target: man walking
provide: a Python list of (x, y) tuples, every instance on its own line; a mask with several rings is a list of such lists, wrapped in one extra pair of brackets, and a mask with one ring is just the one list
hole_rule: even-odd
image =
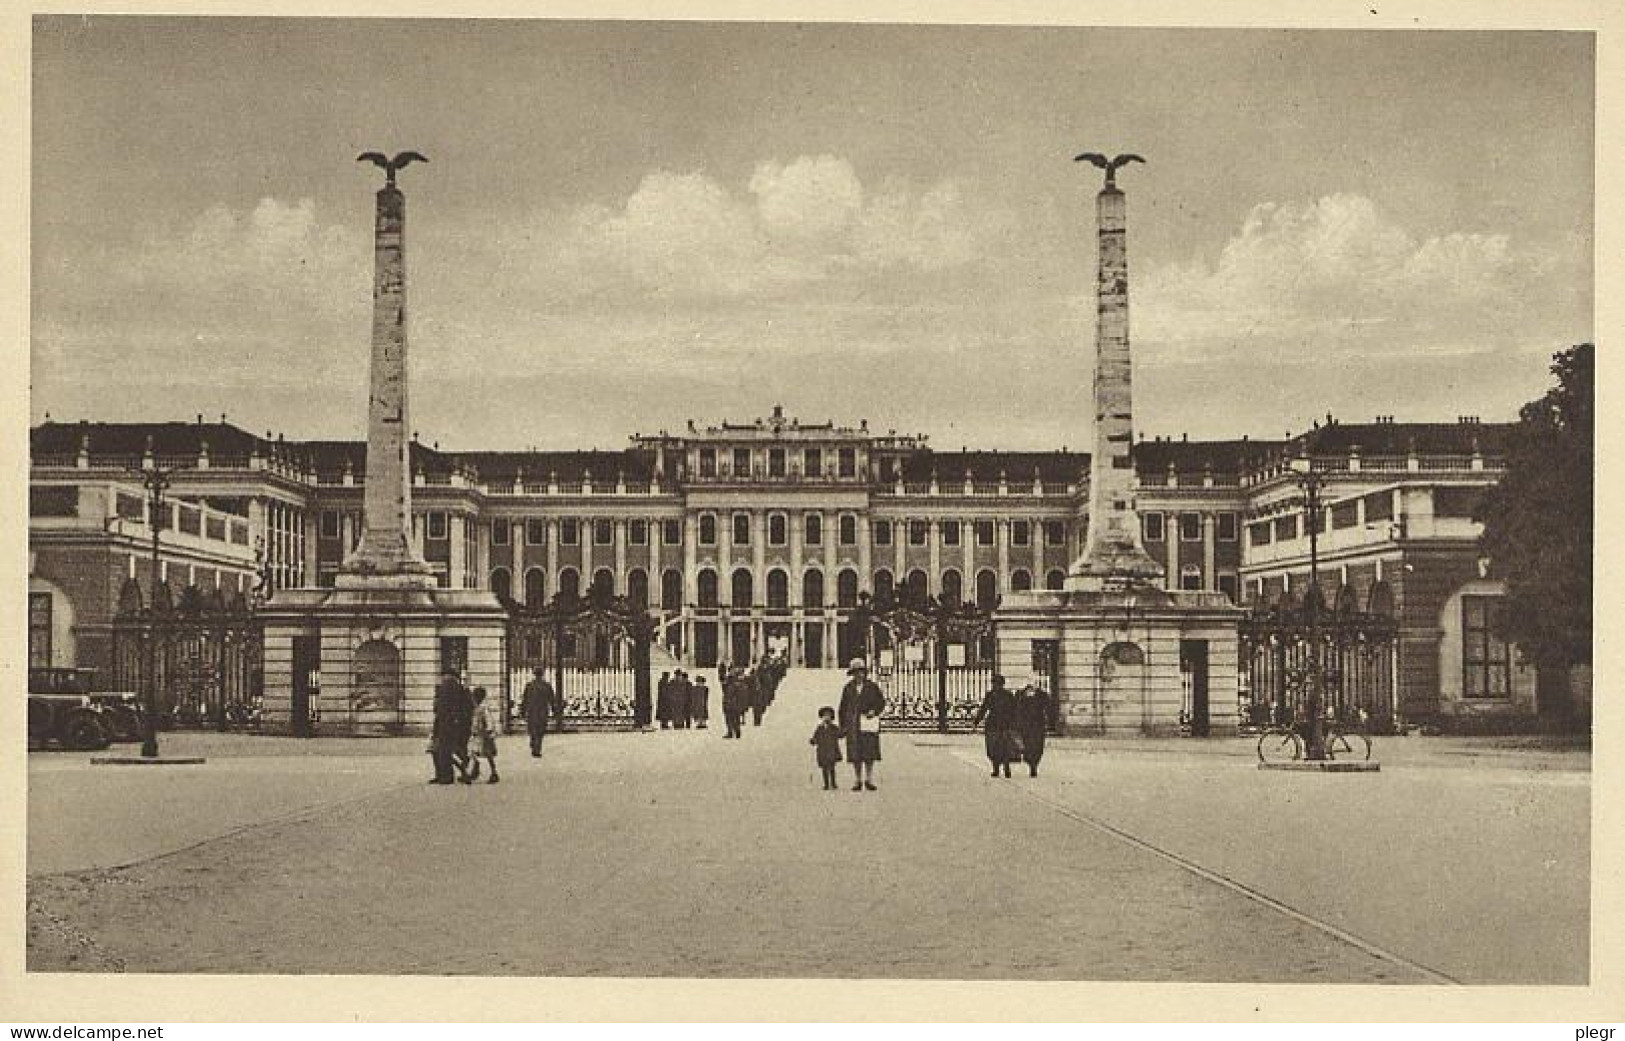
[(672, 720), (673, 727), (679, 729), (689, 728), (691, 716), (690, 698), (691, 692), (691, 684), (684, 670), (678, 669), (673, 680), (670, 693)]
[(741, 719), (749, 704), (748, 682), (739, 670), (733, 669), (726, 675), (723, 683), (722, 706), (726, 728), (725, 738), (742, 738)]
[(656, 715), (661, 729), (669, 729), (671, 724), (671, 692), (674, 681), (671, 672), (663, 672), (657, 684)]
[(545, 679), (543, 667), (538, 665), (533, 668), (533, 678), (527, 682), (522, 694), (521, 713), (525, 717), (532, 757), (540, 757), (549, 714), (556, 696), (551, 684)]
[(466, 753), (467, 735), (459, 737), (461, 715), (465, 717), (468, 700), (455, 671), (447, 668), (436, 688), (433, 706), (433, 717), (430, 746), (429, 750), (433, 760), (434, 776), (428, 783), (447, 785), (454, 784), (454, 756), (460, 744)]

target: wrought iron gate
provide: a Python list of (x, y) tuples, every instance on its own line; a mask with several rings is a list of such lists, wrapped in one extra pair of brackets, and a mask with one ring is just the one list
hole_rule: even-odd
[(1325, 711), (1330, 716), (1350, 725), (1362, 724), (1378, 732), (1390, 731), (1398, 725), (1395, 695), (1395, 622), (1392, 597), (1387, 586), (1379, 582), (1372, 589), (1363, 610), (1352, 588), (1344, 585), (1330, 611), (1314, 586), (1301, 601), (1285, 598), (1272, 604), (1258, 604), (1242, 621), (1240, 632), (1244, 690), (1241, 717), (1244, 728), (1257, 728), (1273, 722), (1302, 721), (1312, 673), (1318, 667), (1323, 684)]
[(217, 588), (206, 592), (192, 585), (172, 599), (167, 585), (160, 584), (151, 604), (144, 602), (139, 582), (132, 578), (124, 583), (112, 625), (112, 681), (116, 689), (142, 692), (144, 706), (155, 706), (159, 728), (210, 727), (221, 729), (256, 729), (262, 720), (262, 630), (249, 602), (240, 592), (228, 597)]
[(886, 697), (885, 724), (896, 728), (967, 732), (995, 671), (992, 612), (967, 602), (945, 602), (931, 595), (894, 599), (883, 592), (880, 596), (861, 595), (851, 617), (865, 641), (872, 675)]
[(595, 593), (585, 600), (562, 592), (541, 608), (530, 608), (505, 599), (508, 610), (506, 716), (510, 726), (519, 724), (520, 694), (537, 669), (542, 671), (558, 695), (553, 716), (555, 728), (614, 729), (648, 725), (650, 697), (650, 649), (657, 625), (647, 612), (626, 599)]

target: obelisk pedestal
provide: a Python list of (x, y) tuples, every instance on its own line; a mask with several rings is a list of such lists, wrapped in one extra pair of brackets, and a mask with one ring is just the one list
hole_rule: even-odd
[(1107, 171), (1107, 183), (1098, 196), (1097, 330), (1093, 380), (1094, 436), (1090, 465), (1088, 528), (1084, 552), (1071, 568), (1063, 590), (1006, 594), (995, 616), (999, 669), (1017, 684), (1032, 683), (1054, 692), (1064, 733), (1099, 735), (1225, 734), (1237, 728), (1238, 610), (1219, 592), (1166, 589), (1165, 568), (1145, 551), (1135, 502), (1136, 480), (1133, 458), (1133, 406), (1125, 194), (1114, 185), (1116, 168), (1139, 157), (1083, 155)]
[(455, 576), (438, 574), (414, 545), (410, 445), (404, 194), (393, 184), (396, 169), (422, 156), (405, 152), (390, 160), (368, 153), (390, 176), (376, 197), (375, 256), (363, 533), (355, 550), (343, 563), (332, 588), (277, 590), (265, 608), (264, 678), (266, 720), (271, 727), (293, 733), (378, 734), (427, 733), (432, 726), (434, 687), (448, 668), (500, 698), (507, 686), (503, 672), (506, 614), (490, 591), (448, 588)]

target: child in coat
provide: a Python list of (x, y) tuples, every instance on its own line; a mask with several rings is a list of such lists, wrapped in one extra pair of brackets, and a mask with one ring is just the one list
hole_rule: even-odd
[(489, 765), (488, 784), (494, 784), (500, 781), (496, 761), (497, 750), (494, 730), (486, 703), (487, 693), (484, 688), (476, 687), (472, 696), (472, 721), (468, 751), (471, 768), (463, 780), (470, 784), (480, 776), (479, 758), (484, 757)]
[(833, 707), (826, 706), (819, 709), (819, 722), (810, 741), (816, 748), (816, 760), (822, 772), (824, 790), (835, 790), (837, 786), (835, 766), (843, 759), (840, 749), (841, 731), (835, 720), (835, 711)]

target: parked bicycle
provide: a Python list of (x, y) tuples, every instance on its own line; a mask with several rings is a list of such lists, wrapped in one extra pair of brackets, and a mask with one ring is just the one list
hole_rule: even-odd
[[(1308, 724), (1304, 721), (1294, 721), (1288, 724), (1269, 724), (1261, 733), (1257, 743), (1257, 754), (1261, 762), (1299, 761), (1305, 754)], [(1328, 718), (1322, 723), (1327, 758), (1331, 760), (1368, 761), (1371, 753), (1371, 741), (1364, 731), (1364, 720), (1349, 725), (1334, 718)]]

